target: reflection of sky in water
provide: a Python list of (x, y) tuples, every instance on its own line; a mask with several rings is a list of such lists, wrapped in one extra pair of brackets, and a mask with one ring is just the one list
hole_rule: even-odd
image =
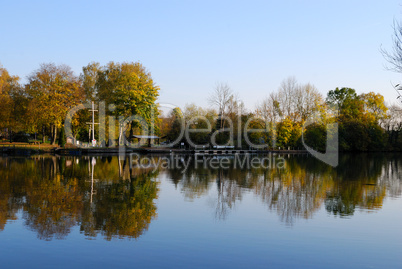
[[(317, 211), (312, 219), (299, 219), (296, 225), (289, 226), (279, 221), (276, 212), (268, 211), (266, 205), (262, 204), (259, 197), (250, 192), (245, 193), (224, 221), (217, 221), (211, 211), (211, 200), (216, 200), (216, 191), (212, 188), (207, 195), (193, 201), (183, 202), (178, 196), (180, 190), (175, 188), (170, 184), (164, 182), (161, 186), (161, 191), (158, 206), (159, 213), (158, 220), (151, 226), (152, 234), (157, 233), (157, 237), (164, 238), (164, 233), (169, 231), (173, 245), (179, 249), (192, 249), (197, 252), (194, 258), (208, 257), (208, 261), (200, 261), (201, 264), (219, 267), (219, 262), (228, 261), (224, 266), (229, 264), (235, 267), (254, 267), (279, 266), (303, 268), (322, 268), (323, 266), (331, 268), (359, 268), (363, 267), (382, 268), (398, 268), (402, 261), (398, 253), (401, 246), (402, 232), (400, 224), (402, 220), (402, 202), (400, 198), (386, 200), (381, 210), (370, 213), (366, 210), (357, 210), (354, 215), (346, 218), (341, 218), (328, 213), (323, 206)], [(179, 251), (176, 258), (180, 259), (181, 255)], [(163, 227), (172, 227), (167, 229)]]
[[(56, 265), (64, 268), (95, 267), (125, 267), (148, 268), (152, 267), (183, 268), (195, 267), (206, 268), (257, 268), (262, 267), (315, 268), (400, 268), (402, 261), (400, 254), (402, 234), (402, 200), (399, 193), (390, 192), (389, 186), (397, 186), (401, 182), (397, 174), (393, 174), (393, 178), (384, 178), (384, 169), (379, 169), (377, 183), (368, 178), (356, 178), (355, 181), (339, 182), (333, 180), (327, 184), (323, 193), (334, 196), (348, 196), (356, 204), (352, 215), (335, 214), (327, 209), (320, 191), (318, 197), (318, 206), (306, 217), (302, 214), (293, 217), (290, 222), (282, 217), (283, 211), (291, 208), (290, 213), (298, 212), (284, 202), (273, 207), (272, 200), (263, 198), (257, 184), (250, 188), (239, 187), (236, 180), (224, 178), (225, 187), (221, 189), (215, 178), (210, 179), (206, 187), (199, 188), (199, 181), (192, 185), (193, 174), (189, 173), (189, 180), (182, 179), (173, 183), (168, 170), (160, 171), (155, 180), (159, 183), (158, 198), (153, 200), (156, 208), (157, 217), (151, 220), (148, 228), (136, 239), (114, 239), (106, 241), (100, 230), (96, 237), (89, 237), (80, 232), (80, 223), (72, 227), (70, 231), (63, 240), (38, 240), (36, 231), (26, 226), (22, 216), (23, 209), (18, 212), (16, 220), (8, 220), (0, 234), (0, 255), (2, 262), (1, 268), (29, 267), (52, 268)], [(109, 185), (103, 185), (99, 182), (95, 182), (95, 188), (106, 187), (119, 181), (113, 176), (120, 171), (108, 169), (108, 164), (117, 165), (114, 158), (109, 162), (97, 161), (95, 168), (95, 178), (105, 177)], [(371, 207), (366, 201), (352, 199), (370, 197), (377, 193), (384, 195), (380, 206)], [(76, 167), (76, 173), (83, 177), (88, 175), (88, 167), (85, 161), (81, 159), (82, 171)], [(301, 172), (297, 165), (291, 164), (294, 174)], [(303, 190), (298, 194), (315, 193), (309, 188)], [(313, 173), (327, 173), (324, 166)], [(387, 188), (385, 192), (374, 191), (383, 185)], [(226, 207), (225, 215), (219, 214), (222, 206)], [(64, 173), (72, 172), (69, 167), (64, 167)], [(339, 171), (337, 176), (345, 176), (344, 171)], [(302, 161), (302, 168), (311, 165)], [(362, 181), (377, 185), (364, 185)], [(99, 195), (103, 192), (99, 189), (95, 195)], [(82, 188), (90, 187), (87, 182)], [(227, 197), (228, 192), (236, 195)], [(295, 177), (296, 184), (301, 179)], [(219, 191), (224, 198), (219, 198)], [(367, 174), (373, 170), (367, 169)], [(322, 184), (323, 180), (315, 183)]]

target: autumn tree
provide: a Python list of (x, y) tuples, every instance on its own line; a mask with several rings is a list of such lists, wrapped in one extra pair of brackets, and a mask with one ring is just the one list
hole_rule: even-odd
[[(83, 101), (90, 105), (92, 101), (95, 102), (99, 102), (98, 98), (96, 85), (98, 78), (98, 74), (101, 68), (100, 64), (96, 62), (92, 62), (82, 68), (82, 72), (79, 77), (80, 82), (82, 86), (84, 94)], [(90, 142), (89, 133), (89, 127), (87, 123), (92, 121), (91, 112), (87, 109), (81, 109), (75, 113), (71, 121), (72, 133), (75, 139), (77, 139)], [(99, 134), (95, 131), (95, 138)]]
[(62, 127), (65, 116), (70, 109), (85, 100), (85, 96), (79, 80), (73, 73), (70, 67), (65, 65), (56, 65), (52, 63), (47, 64), (41, 64), (39, 69), (33, 72), (28, 78), (28, 82), (26, 85), (26, 92), (29, 97), (30, 101), (28, 108), (29, 114), (31, 117), (31, 126), (36, 130), (46, 127), (50, 128), (51, 132), (51, 143), (56, 144), (57, 130)]
[(0, 129), (3, 130), (6, 128), (8, 129), (11, 138), (11, 129), (18, 130), (22, 128), (23, 115), (24, 111), (23, 110), (25, 102), (21, 98), (20, 100), (21, 87), (19, 83), (19, 77), (10, 75), (7, 70), (0, 65)]
[[(116, 107), (112, 113), (115, 116), (122, 116), (125, 118), (131, 116), (138, 116), (145, 120), (147, 127), (158, 127), (158, 109), (155, 103), (159, 93), (159, 86), (155, 85), (151, 75), (142, 64), (138, 62), (132, 63), (119, 63), (109, 62), (106, 66), (100, 67), (98, 71), (95, 85), (97, 97), (99, 101), (105, 101), (108, 105), (112, 104)], [(134, 128), (138, 128), (145, 132), (144, 126), (137, 121), (131, 121), (130, 138), (134, 131)], [(98, 69), (97, 65), (92, 65), (90, 69), (93, 70)]]
[(13, 101), (10, 94), (12, 86), (18, 78), (15, 78), (11, 77), (6, 69), (0, 67), (0, 103), (1, 107), (0, 112), (0, 127), (3, 128), (9, 127), (11, 119), (12, 111)]
[(357, 95), (355, 90), (350, 88), (337, 88), (334, 90), (328, 92), (327, 101), (328, 105), (336, 105), (338, 108), (338, 113), (336, 117), (339, 127), (340, 149), (348, 151), (357, 151), (380, 150), (384, 148), (385, 144), (384, 130), (380, 127), (380, 122), (387, 117), (387, 108), (384, 103), (384, 99), (382, 95), (371, 92), (366, 94)]
[(296, 147), (300, 146), (300, 140), (303, 124), (312, 116), (323, 110), (323, 104), (324, 102), (322, 96), (315, 87), (315, 86), (309, 83), (305, 84), (299, 84), (294, 77), (290, 77), (284, 80), (283, 80), (279, 88), (276, 92), (271, 92), (268, 97), (262, 100), (257, 106), (255, 114), (266, 122), (267, 130), (270, 133), (271, 141), (279, 140), (278, 146), (283, 147)]
[(366, 116), (369, 120), (373, 122), (378, 123), (387, 117), (387, 111), (388, 109), (384, 102), (384, 98), (381, 94), (372, 92), (368, 92), (370, 93), (359, 95), (359, 99), (363, 102), (364, 110), (364, 112)]
[(85, 95), (88, 101), (96, 101), (98, 98), (98, 94), (96, 84), (98, 80), (99, 72), (101, 71), (101, 67), (99, 63), (95, 62), (93, 62), (82, 68), (82, 72), (80, 75), (80, 79), (82, 83), (83, 88), (85, 92)]
[(278, 122), (277, 130), (278, 134), (276, 138), (277, 146), (282, 148), (282, 149), (288, 146), (290, 146), (290, 144), (292, 140), (292, 136), (294, 125), (290, 118), (288, 117), (287, 116), (284, 120), (279, 123)]

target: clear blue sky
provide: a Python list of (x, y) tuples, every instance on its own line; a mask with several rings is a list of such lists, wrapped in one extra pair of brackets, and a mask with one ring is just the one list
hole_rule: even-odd
[(312, 83), (324, 94), (336, 87), (353, 87), (358, 93), (373, 91), (382, 93), (388, 101), (394, 101), (396, 95), (389, 82), (402, 83), (402, 75), (385, 70), (385, 61), (379, 51), (381, 45), (391, 49), (392, 25), (393, 19), (402, 20), (402, 1), (202, 1), (15, 1), (1, 2), (0, 31), (1, 35), (0, 50), (0, 63), (12, 74), (25, 78), (43, 62), (63, 63), (69, 65), (78, 75), (82, 67), (93, 61), (105, 64), (110, 61), (139, 61), (151, 72), (155, 82), (161, 87), (160, 101), (182, 106), (192, 102), (207, 107), (207, 98), (212, 91), (216, 82), (227, 82), (246, 104), (249, 109), (271, 92), (276, 90), (283, 79), (294, 75), (300, 83)]

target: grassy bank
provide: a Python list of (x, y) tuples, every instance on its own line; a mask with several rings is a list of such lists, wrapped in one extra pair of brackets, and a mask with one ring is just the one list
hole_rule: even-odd
[(11, 143), (7, 142), (0, 142), (0, 149), (3, 151), (8, 149), (23, 150), (29, 150), (43, 152), (50, 152), (56, 148), (59, 146), (57, 145), (51, 145), (47, 143), (41, 144), (26, 143), (20, 142), (15, 142)]

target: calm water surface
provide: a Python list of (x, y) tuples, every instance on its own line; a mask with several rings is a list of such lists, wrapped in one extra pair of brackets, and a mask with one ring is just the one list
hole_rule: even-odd
[(311, 157), (299, 156), (269, 157), (265, 168), (237, 167), (235, 158), (225, 159), (225, 168), (218, 168), (208, 159), (194, 161), (194, 157), (126, 157), (57, 157), (53, 156), (15, 157), (0, 157), (0, 252), (1, 268), (111, 268), (368, 268), (402, 268), (402, 159), (400, 155), (341, 155), (339, 167), (332, 168)]

